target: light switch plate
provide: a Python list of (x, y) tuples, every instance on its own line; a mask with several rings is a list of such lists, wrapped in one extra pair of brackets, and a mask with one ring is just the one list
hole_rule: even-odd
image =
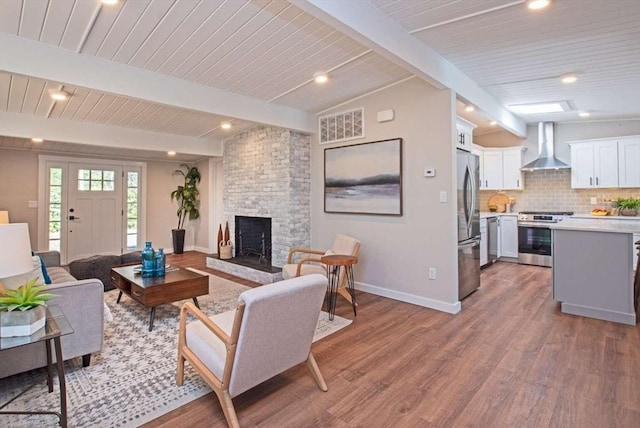
[(436, 173), (436, 172), (435, 168), (429, 167), (425, 167), (424, 172), (424, 177), (435, 177)]
[(29, 200), (28, 203), (28, 208), (38, 208), (38, 201), (36, 200)]
[(446, 190), (444, 191), (440, 191), (439, 196), (439, 202), (442, 203), (446, 203), (447, 201), (447, 192)]

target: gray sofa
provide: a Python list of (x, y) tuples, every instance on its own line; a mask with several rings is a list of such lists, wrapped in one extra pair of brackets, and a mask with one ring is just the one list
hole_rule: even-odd
[[(91, 353), (100, 351), (103, 343), (103, 319), (104, 307), (102, 282), (98, 279), (77, 280), (60, 266), (60, 256), (58, 252), (51, 252), (38, 253), (43, 258), (52, 281), (47, 287), (47, 291), (57, 295), (49, 301), (48, 305), (56, 305), (60, 307), (65, 317), (69, 322), (75, 333), (61, 337), (63, 360), (83, 356), (83, 366), (89, 366)], [(37, 368), (46, 366), (45, 343), (37, 343), (3, 351), (0, 367), (0, 378)]]

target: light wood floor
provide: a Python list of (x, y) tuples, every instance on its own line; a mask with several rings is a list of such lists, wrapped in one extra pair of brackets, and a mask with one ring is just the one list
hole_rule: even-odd
[[(482, 272), (482, 288), (463, 301), (463, 311), (456, 316), (364, 293), (358, 292), (358, 315), (350, 326), (314, 344), (313, 351), (329, 387), (325, 394), (318, 389), (304, 363), (234, 399), (241, 425), (247, 427), (639, 427), (640, 423), (640, 328), (562, 314), (550, 297), (551, 269), (500, 262)], [(216, 397), (209, 394), (149, 423), (144, 427), (226, 427), (225, 420)], [(196, 252), (170, 257), (170, 262), (204, 269), (204, 255)], [(336, 314), (353, 319), (350, 306), (339, 298)]]

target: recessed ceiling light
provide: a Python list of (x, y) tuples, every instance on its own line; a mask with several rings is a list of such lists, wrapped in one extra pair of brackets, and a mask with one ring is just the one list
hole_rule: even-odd
[(561, 76), (561, 79), (562, 83), (569, 84), (573, 83), (577, 81), (577, 75), (572, 73), (568, 73), (570, 74), (565, 74)]
[(102, 3), (106, 5), (114, 5), (118, 3), (120, 1), (118, 0), (100, 0), (101, 2)]
[(222, 122), (220, 126), (221, 126), (221, 128), (226, 130), (231, 129), (231, 123), (229, 122)]
[(488, 123), (492, 126), (496, 126), (497, 124), (497, 122), (493, 120)]
[(582, 117), (589, 117), (590, 115), (591, 114), (587, 111), (581, 111), (580, 113), (579, 111), (579, 116)]
[(475, 107), (472, 105), (468, 105), (465, 107), (465, 111), (470, 112), (471, 112), (475, 111)]
[(167, 154), (169, 156), (175, 156), (176, 154), (176, 152), (174, 151), (168, 151)]
[(532, 103), (528, 104), (510, 105), (507, 106), (510, 110), (517, 114), (531, 114), (554, 113), (569, 111), (572, 110), (567, 101), (558, 101), (556, 102)]
[(70, 95), (70, 93), (66, 91), (62, 90), (55, 90), (51, 89), (53, 90), (49, 90), (50, 97), (54, 100), (59, 101), (64, 101), (68, 99)]
[(34, 143), (42, 143), (43, 141), (43, 139), (41, 138), (31, 138), (31, 141)]
[(534, 10), (538, 10), (548, 7), (551, 2), (551, 0), (528, 0), (527, 3), (527, 7), (530, 9)]
[(315, 82), (319, 84), (322, 84), (327, 82), (328, 80), (328, 76), (325, 72), (319, 71), (315, 73), (314, 73), (313, 77)]

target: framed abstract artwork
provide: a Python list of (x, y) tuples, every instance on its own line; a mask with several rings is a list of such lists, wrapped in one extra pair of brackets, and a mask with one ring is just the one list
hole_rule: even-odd
[(385, 140), (341, 147), (325, 149), (324, 192), (324, 211), (328, 213), (340, 213), (402, 216), (402, 138)]

